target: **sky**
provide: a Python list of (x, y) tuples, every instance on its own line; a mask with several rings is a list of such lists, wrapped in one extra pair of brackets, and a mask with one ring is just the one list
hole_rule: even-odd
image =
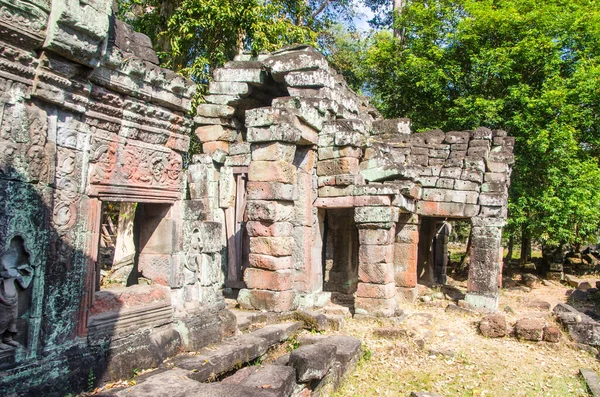
[(373, 13), (370, 9), (360, 2), (355, 1), (354, 5), (357, 12), (357, 14), (354, 19), (355, 25), (358, 31), (368, 31), (370, 28), (367, 21), (373, 18)]

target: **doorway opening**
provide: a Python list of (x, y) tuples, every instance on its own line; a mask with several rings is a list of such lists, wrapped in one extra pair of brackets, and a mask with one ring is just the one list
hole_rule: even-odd
[(354, 208), (344, 208), (340, 209), (325, 209), (323, 256), (323, 291), (331, 293), (331, 302), (354, 309), (354, 296), (358, 283), (358, 257), (359, 245), (358, 230), (354, 220)]

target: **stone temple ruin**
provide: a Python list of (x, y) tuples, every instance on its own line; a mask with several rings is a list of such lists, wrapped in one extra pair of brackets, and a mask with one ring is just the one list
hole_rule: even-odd
[[(466, 302), (475, 307), (496, 310), (501, 270), (501, 233), (505, 220), (513, 141), (505, 132), (479, 128), (473, 131), (411, 133), (408, 119), (385, 120), (363, 99), (351, 91), (322, 55), (310, 47), (296, 46), (256, 57), (241, 55), (215, 72), (205, 103), (199, 106), (195, 117), (189, 116), (195, 83), (159, 67), (149, 39), (114, 18), (111, 0), (0, 0), (0, 211), (0, 286), (0, 387), (1, 391), (58, 394), (85, 389), (91, 371), (101, 380), (126, 378), (136, 369), (150, 368), (181, 351), (193, 351), (235, 333), (235, 318), (226, 308), (222, 290), (237, 292), (241, 308), (275, 312), (321, 307), (332, 301), (348, 306), (358, 315), (394, 316), (405, 301), (415, 300), (417, 283), (445, 283), (444, 219), (470, 219), (474, 228)], [(100, 262), (104, 211), (108, 203), (136, 203), (130, 222), (130, 257), (125, 274), (128, 283), (116, 288), (102, 288)], [(187, 156), (192, 131), (201, 142), (202, 154)]]

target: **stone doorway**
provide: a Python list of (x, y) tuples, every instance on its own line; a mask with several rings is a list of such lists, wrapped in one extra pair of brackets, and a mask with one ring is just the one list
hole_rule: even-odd
[(417, 269), (418, 283), (426, 285), (442, 285), (446, 284), (447, 278), (447, 272), (449, 261), (448, 241), (452, 228), (451, 224), (447, 219), (428, 217), (422, 217), (419, 233), (419, 243)]
[(354, 208), (325, 209), (323, 256), (323, 292), (331, 292), (331, 302), (349, 307), (354, 309), (354, 294), (357, 290), (358, 280), (358, 268), (359, 262), (358, 258), (359, 246), (358, 230), (354, 218)]

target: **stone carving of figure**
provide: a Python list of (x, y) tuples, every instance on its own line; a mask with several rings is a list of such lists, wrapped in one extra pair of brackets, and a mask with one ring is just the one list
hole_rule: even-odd
[(16, 285), (24, 289), (28, 289), (33, 277), (33, 269), (29, 264), (29, 256), (24, 247), (24, 241), (21, 236), (16, 236), (11, 241), (9, 247), (0, 258), (0, 335), (2, 338), (0, 345), (0, 350), (5, 350), (20, 346), (19, 343), (13, 340), (13, 336), (17, 333), (16, 323), (18, 315), (18, 296), (19, 292)]

